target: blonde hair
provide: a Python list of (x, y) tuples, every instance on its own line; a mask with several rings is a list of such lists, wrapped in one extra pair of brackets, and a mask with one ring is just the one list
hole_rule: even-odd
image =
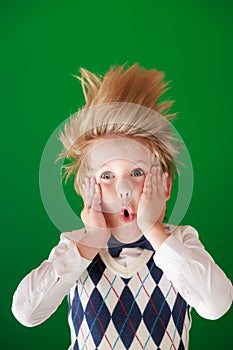
[(74, 76), (81, 81), (81, 83), (86, 102), (85, 106), (76, 113), (70, 117), (70, 121), (65, 124), (64, 131), (60, 133), (59, 139), (65, 147), (57, 159), (65, 158), (69, 160), (69, 163), (62, 166), (64, 172), (63, 177), (67, 181), (70, 176), (74, 174), (76, 178), (74, 185), (77, 192), (80, 193), (80, 186), (86, 176), (91, 176), (92, 170), (87, 161), (87, 156), (94, 140), (101, 137), (105, 137), (111, 135), (115, 137), (129, 137), (143, 142), (151, 151), (159, 161), (164, 171), (168, 172), (171, 178), (174, 178), (177, 170), (174, 158), (179, 154), (180, 143), (176, 143), (170, 128), (169, 121), (173, 120), (176, 114), (168, 114), (168, 109), (173, 105), (173, 101), (159, 101), (159, 99), (168, 89), (169, 82), (164, 83), (164, 73), (155, 69), (147, 70), (137, 64), (134, 64), (126, 69), (125, 65), (117, 66), (112, 66), (108, 72), (104, 75), (96, 75), (83, 68), (80, 69), (81, 76)]

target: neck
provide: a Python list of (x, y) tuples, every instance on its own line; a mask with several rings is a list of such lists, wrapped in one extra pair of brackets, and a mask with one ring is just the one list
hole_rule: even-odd
[(119, 241), (123, 243), (131, 243), (137, 241), (143, 235), (141, 231), (138, 227), (135, 221), (133, 221), (121, 227), (112, 227), (111, 230), (112, 235)]

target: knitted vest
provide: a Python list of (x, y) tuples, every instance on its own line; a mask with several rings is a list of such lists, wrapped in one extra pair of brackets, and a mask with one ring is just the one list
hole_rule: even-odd
[(69, 322), (71, 329), (73, 350), (103, 350), (112, 349), (121, 350), (125, 349), (136, 350), (140, 349), (157, 350), (188, 350), (189, 332), (191, 324), (190, 307), (177, 291), (173, 285), (166, 277), (161, 269), (156, 266), (153, 257), (154, 253), (145, 249), (136, 261), (126, 267), (120, 265), (106, 251), (97, 256), (79, 278), (68, 297), (69, 305)]

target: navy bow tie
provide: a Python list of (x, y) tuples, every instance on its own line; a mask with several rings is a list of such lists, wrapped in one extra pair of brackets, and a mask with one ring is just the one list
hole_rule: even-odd
[(109, 252), (112, 257), (118, 257), (123, 248), (131, 248), (138, 247), (154, 251), (154, 249), (150, 243), (145, 237), (146, 236), (142, 236), (138, 241), (130, 243), (123, 243), (119, 241), (112, 235), (111, 236), (108, 242)]

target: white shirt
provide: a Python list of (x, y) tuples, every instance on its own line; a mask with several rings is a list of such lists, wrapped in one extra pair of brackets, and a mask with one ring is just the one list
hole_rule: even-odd
[[(169, 280), (171, 280), (178, 291), (191, 307), (195, 308), (199, 315), (208, 319), (217, 319), (227, 312), (231, 305), (233, 297), (233, 289), (230, 281), (204, 248), (198, 237), (198, 232), (191, 226), (176, 226), (169, 225), (171, 229), (171, 234), (163, 243), (154, 255), (154, 260), (157, 266), (161, 268)], [(74, 285), (81, 274), (89, 265), (90, 261), (80, 256), (76, 244), (85, 234), (85, 229), (81, 229), (75, 231), (62, 233), (60, 239), (59, 243), (51, 252), (48, 259), (43, 262), (39, 267), (29, 273), (20, 283), (13, 297), (12, 311), (17, 320), (24, 325), (29, 327), (37, 325), (46, 320), (57, 308)], [(139, 248), (125, 248), (116, 260), (118, 264), (125, 266), (129, 266), (141, 253), (143, 249)]]

